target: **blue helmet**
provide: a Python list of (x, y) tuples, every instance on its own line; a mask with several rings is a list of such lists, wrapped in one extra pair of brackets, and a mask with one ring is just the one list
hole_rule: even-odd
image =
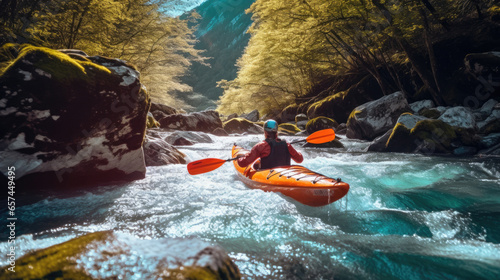
[(278, 123), (274, 120), (271, 119), (266, 121), (263, 126), (265, 131), (268, 132), (277, 132), (278, 130)]

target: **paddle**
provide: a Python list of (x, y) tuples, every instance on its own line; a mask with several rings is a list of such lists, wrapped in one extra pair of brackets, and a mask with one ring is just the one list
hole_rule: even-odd
[[(238, 157), (229, 159), (226, 160), (213, 158), (209, 158), (195, 161), (188, 164), (187, 168), (190, 175), (196, 175), (206, 173), (214, 170), (220, 167), (226, 162), (232, 161), (237, 159)], [(293, 141), (289, 144), (293, 144), (301, 142), (306, 142), (314, 144), (320, 144), (329, 142), (335, 140), (335, 131), (332, 129), (326, 129), (315, 132), (307, 137), (306, 139)]]

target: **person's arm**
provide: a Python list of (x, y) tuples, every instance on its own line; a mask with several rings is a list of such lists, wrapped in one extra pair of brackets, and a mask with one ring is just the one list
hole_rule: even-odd
[(300, 152), (296, 151), (294, 147), (291, 144), (287, 143), (289, 152), (290, 152), (291, 158), (297, 163), (301, 163), (303, 160), (303, 156)]
[(257, 144), (253, 147), (249, 153), (244, 156), (237, 159), (238, 165), (241, 167), (246, 167), (258, 158), (265, 155), (261, 154), (265, 148), (266, 144), (268, 146), (267, 142), (262, 142)]

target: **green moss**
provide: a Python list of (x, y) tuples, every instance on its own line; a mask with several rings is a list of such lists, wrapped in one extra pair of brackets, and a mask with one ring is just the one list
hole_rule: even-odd
[(160, 127), (160, 123), (152, 116), (148, 115), (147, 120), (147, 128), (158, 128)]
[(18, 51), (19, 45), (10, 43), (8, 43), (1, 46), (0, 51), (0, 75), (10, 66), (17, 56), (18, 55)]
[(56, 245), (30, 253), (16, 260), (16, 266), (14, 275), (4, 267), (0, 272), (0, 279), (88, 279), (92, 279), (91, 277), (76, 268), (73, 258), (85, 252), (87, 245), (93, 242), (106, 240), (109, 236), (110, 232), (96, 232)]
[(70, 56), (59, 51), (43, 47), (37, 47), (29, 45), (23, 45), (20, 49), (19, 54), (15, 60), (10, 62), (8, 66), (4, 70), (4, 74), (8, 73), (11, 68), (17, 63), (25, 59), (34, 62), (34, 67), (43, 71), (49, 74), (55, 79), (66, 83), (70, 83), (75, 80), (84, 80), (88, 81), (94, 78), (88, 75), (90, 69), (98, 74), (111, 75), (111, 71), (105, 67), (85, 60), (77, 60), (70, 57)]
[(310, 134), (323, 129), (332, 128), (336, 128), (338, 127), (338, 123), (334, 120), (326, 117), (318, 117), (316, 118), (310, 119), (306, 125), (306, 131)]

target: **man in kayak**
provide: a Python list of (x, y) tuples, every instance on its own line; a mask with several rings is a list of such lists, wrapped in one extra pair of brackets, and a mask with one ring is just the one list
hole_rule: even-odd
[(291, 159), (298, 163), (303, 162), (303, 157), (301, 153), (297, 151), (289, 144), (284, 140), (282, 140), (277, 137), (278, 129), (278, 123), (274, 120), (267, 120), (264, 125), (265, 140), (255, 145), (247, 155), (238, 158), (238, 164), (241, 168), (247, 166), (260, 157), (261, 159), (261, 164), (260, 169), (268, 169), (281, 166), (291, 165)]

